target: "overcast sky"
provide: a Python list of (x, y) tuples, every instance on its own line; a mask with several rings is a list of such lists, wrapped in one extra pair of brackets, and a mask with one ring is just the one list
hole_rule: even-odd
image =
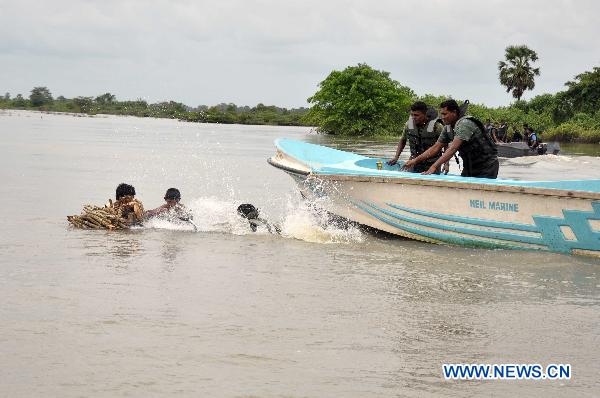
[(55, 96), (95, 96), (109, 91), (121, 99), (143, 98), (151, 102), (173, 99), (191, 106), (232, 102), (241, 105), (271, 104), (288, 107), (307, 106), (306, 99), (316, 91), (318, 85), (331, 71), (364, 62), (377, 69), (388, 71), (393, 79), (421, 94), (448, 95), (490, 105), (508, 105), (512, 100), (498, 83), (497, 66), (507, 45), (524, 44), (538, 52), (541, 71), (534, 92), (528, 92), (525, 97), (561, 90), (564, 83), (575, 75), (600, 64), (600, 2), (593, 0), (491, 0), (353, 1), (303, 0), (135, 1), (0, 0), (0, 92), (28, 95), (33, 86), (47, 86)]

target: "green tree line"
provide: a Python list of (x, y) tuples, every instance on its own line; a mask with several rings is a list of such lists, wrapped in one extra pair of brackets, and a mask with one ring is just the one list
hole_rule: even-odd
[(119, 101), (112, 93), (107, 93), (94, 97), (85, 97), (81, 96), (69, 99), (61, 96), (54, 99), (48, 87), (34, 87), (27, 99), (21, 93), (12, 98), (9, 92), (0, 98), (0, 109), (12, 109), (35, 110), (53, 112), (83, 113), (91, 115), (99, 114), (126, 115), (142, 117), (170, 118), (193, 122), (210, 123), (268, 125), (307, 126), (303, 116), (308, 112), (308, 108), (297, 108), (289, 109), (259, 104), (253, 107), (222, 103), (214, 106), (207, 106), (203, 105), (193, 108), (181, 103), (173, 101), (161, 102), (149, 104), (146, 100), (139, 99), (134, 101)]
[[(129, 115), (145, 117), (173, 118), (186, 121), (206, 123), (306, 126), (316, 126), (319, 132), (350, 136), (397, 135), (401, 133), (408, 116), (411, 103), (421, 100), (434, 107), (452, 96), (426, 95), (418, 96), (409, 88), (390, 78), (389, 72), (376, 70), (365, 64), (359, 64), (340, 71), (333, 71), (320, 83), (317, 92), (307, 100), (311, 108), (288, 109), (260, 104), (254, 107), (240, 106), (231, 103), (191, 108), (181, 103), (172, 101), (149, 104), (144, 100), (118, 101), (114, 95), (107, 93), (94, 97), (77, 97), (70, 99), (61, 96), (54, 98), (47, 87), (34, 87), (28, 98), (18, 95), (13, 98), (7, 93), (0, 97), (0, 108), (95, 114)], [(520, 99), (525, 91), (533, 89), (535, 76), (539, 75), (539, 69), (532, 66), (531, 61), (537, 60), (537, 54), (523, 46), (511, 46), (506, 49), (506, 61), (499, 61), (499, 80), (517, 100), (507, 107), (488, 107), (482, 104), (472, 103), (468, 112), (484, 121), (507, 122), (510, 127), (518, 129), (525, 123), (532, 127), (545, 141), (581, 142), (600, 143), (600, 66), (581, 73), (565, 83), (565, 89), (555, 94), (543, 94), (526, 101)]]
[[(562, 141), (600, 143), (600, 67), (578, 74), (572, 81), (565, 82), (566, 90), (553, 94), (543, 94), (526, 101), (520, 99), (525, 91), (533, 89), (535, 76), (539, 75), (539, 69), (531, 67), (530, 62), (537, 60), (537, 54), (524, 46), (511, 46), (506, 49), (506, 61), (499, 61), (499, 80), (517, 100), (513, 104), (503, 107), (489, 107), (477, 103), (469, 105), (469, 113), (484, 121), (507, 122), (511, 129), (521, 130), (523, 124), (527, 124), (547, 141)], [(401, 132), (409, 115), (410, 104), (419, 99), (434, 107), (452, 96), (426, 95), (418, 96), (410, 89), (391, 79), (388, 72), (375, 70), (366, 64), (359, 64), (340, 71), (334, 71), (319, 84), (319, 90), (307, 101), (312, 105), (305, 119), (323, 133), (353, 136), (396, 135)]]

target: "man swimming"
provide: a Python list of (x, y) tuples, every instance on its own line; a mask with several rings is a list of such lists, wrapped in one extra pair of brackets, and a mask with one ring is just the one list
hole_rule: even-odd
[(250, 204), (242, 204), (238, 206), (237, 211), (240, 216), (248, 220), (250, 227), (253, 232), (256, 232), (259, 227), (265, 227), (269, 233), (274, 234), (281, 234), (281, 228), (274, 224), (269, 223), (268, 221), (260, 217), (258, 209), (254, 205)]
[(145, 217), (152, 217), (156, 216), (170, 212), (175, 212), (178, 216), (188, 212), (184, 205), (180, 203), (181, 197), (180, 191), (176, 188), (169, 188), (166, 192), (164, 198), (166, 203), (155, 209), (149, 210), (145, 212)]
[(144, 213), (145, 218), (161, 216), (168, 218), (173, 218), (190, 223), (197, 231), (197, 227), (193, 221), (193, 217), (190, 211), (180, 202), (181, 198), (181, 192), (176, 188), (169, 188), (166, 192), (164, 198), (166, 203), (155, 209), (149, 210)]
[(132, 225), (139, 224), (142, 220), (145, 213), (142, 203), (135, 198), (136, 193), (135, 188), (131, 185), (122, 183), (117, 186), (115, 196), (116, 201), (114, 202), (110, 201), (110, 207), (119, 212), (127, 225)]

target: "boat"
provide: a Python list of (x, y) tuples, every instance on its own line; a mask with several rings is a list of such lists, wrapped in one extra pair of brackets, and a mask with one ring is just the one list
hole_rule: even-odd
[(512, 158), (526, 156), (535, 156), (549, 154), (558, 155), (560, 151), (560, 146), (557, 142), (549, 143), (542, 143), (535, 149), (530, 148), (525, 142), (511, 142), (509, 143), (497, 143), (498, 155), (499, 157)]
[(534, 250), (600, 257), (600, 180), (527, 181), (465, 177), (457, 175), (424, 175), (401, 171), (402, 161), (393, 166), (387, 165), (385, 159), (374, 158), (295, 140), (281, 138), (275, 142), (276, 154), (268, 159), (268, 163), (290, 175), (296, 182), (303, 196), (330, 213), (357, 223), (404, 237), (428, 242), (490, 248)]

